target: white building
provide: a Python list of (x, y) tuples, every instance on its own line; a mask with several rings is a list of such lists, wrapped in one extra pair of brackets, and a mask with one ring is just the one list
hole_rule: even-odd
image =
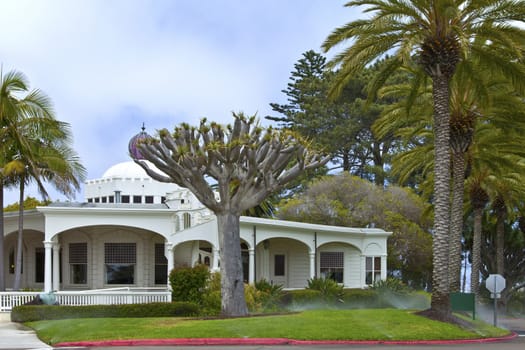
[[(100, 289), (126, 286), (146, 288), (167, 286), (167, 273), (176, 266), (205, 264), (216, 270), (219, 265), (217, 221), (213, 213), (203, 206), (190, 191), (173, 184), (160, 183), (150, 178), (138, 165), (131, 161), (114, 165), (105, 172), (101, 178), (87, 181), (85, 185), (85, 203), (56, 203), (28, 211), (24, 215), (22, 288), (39, 289), (46, 291)], [(387, 239), (390, 233), (376, 228), (347, 228), (241, 216), (240, 231), (245, 282), (251, 283), (263, 279), (286, 288), (304, 288), (309, 278), (327, 276), (349, 288), (363, 288), (380, 278), (386, 278)], [(5, 213), (4, 264), (7, 288), (13, 286), (18, 224), (18, 213)], [(139, 138), (145, 135), (144, 131), (130, 140), (130, 146)]]

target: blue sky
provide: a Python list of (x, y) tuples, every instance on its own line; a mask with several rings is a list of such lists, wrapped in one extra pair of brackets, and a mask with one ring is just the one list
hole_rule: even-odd
[[(37, 0), (0, 1), (0, 60), (4, 71), (15, 69), (26, 74), (33, 88), (41, 89), (52, 99), (58, 119), (69, 123), (72, 128), (75, 148), (88, 172), (88, 179), (99, 178), (111, 165), (128, 160), (127, 143), (132, 136), (139, 132), (143, 122), (151, 135), (161, 128), (171, 129), (183, 121), (195, 125), (203, 117), (226, 124), (232, 121), (231, 112), (257, 113), (264, 125), (264, 115), (273, 114), (268, 104), (272, 102), (284, 103), (287, 97), (280, 91), (286, 88), (293, 67), (303, 52), (312, 49), (320, 52), (320, 44), (333, 29), (362, 15), (356, 10), (343, 7), (345, 1), (325, 0), (273, 0), (257, 1), (225, 0), (221, 1), (163, 0)], [(16, 202), (18, 194), (7, 192), (5, 204)], [(53, 200), (64, 199), (55, 192), (50, 191)], [(27, 194), (38, 197), (37, 192), (32, 189)], [(77, 195), (76, 200), (83, 200), (83, 192)]]

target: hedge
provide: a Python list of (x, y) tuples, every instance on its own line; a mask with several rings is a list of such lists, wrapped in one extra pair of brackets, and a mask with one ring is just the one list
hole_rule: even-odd
[(334, 303), (328, 303), (324, 300), (321, 292), (314, 290), (305, 289), (303, 290), (297, 290), (285, 291), (281, 300), (284, 307), (293, 309), (300, 308), (315, 308), (332, 307), (348, 309), (371, 308), (390, 308), (413, 309), (425, 309), (429, 307), (429, 298), (427, 294), (415, 292), (401, 293), (397, 293), (389, 291), (377, 291), (369, 289), (345, 289), (341, 300)]
[(43, 320), (49, 320), (79, 318), (102, 318), (117, 317), (121, 318), (130, 317), (178, 317), (197, 316), (199, 313), (199, 306), (193, 303), (187, 302), (173, 302), (171, 303), (124, 304), (116, 305), (93, 305), (77, 306), (55, 305), (24, 305), (13, 307), (11, 314), (11, 320), (14, 322), (25, 322)]

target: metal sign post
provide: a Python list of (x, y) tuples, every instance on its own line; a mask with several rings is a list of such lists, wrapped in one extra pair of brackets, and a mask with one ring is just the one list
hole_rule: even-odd
[(494, 300), (494, 316), (493, 318), (494, 326), (497, 327), (497, 299), (501, 297), (501, 291), (505, 290), (506, 282), (502, 275), (496, 274), (490, 274), (485, 283), (487, 289), (491, 292), (491, 296)]

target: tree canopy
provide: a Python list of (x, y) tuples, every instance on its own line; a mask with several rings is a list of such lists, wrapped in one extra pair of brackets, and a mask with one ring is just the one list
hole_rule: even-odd
[(380, 227), (393, 233), (388, 242), (388, 265), (390, 274), (401, 277), (403, 281), (414, 287), (425, 288), (430, 286), (432, 260), (431, 241), (431, 225), (429, 204), (416, 195), (412, 190), (395, 186), (381, 187), (361, 178), (345, 173), (341, 173), (337, 175), (329, 175), (312, 181), (305, 192), (295, 198), (284, 201), (277, 208), (277, 216), (281, 219), (321, 224), (351, 227)]

